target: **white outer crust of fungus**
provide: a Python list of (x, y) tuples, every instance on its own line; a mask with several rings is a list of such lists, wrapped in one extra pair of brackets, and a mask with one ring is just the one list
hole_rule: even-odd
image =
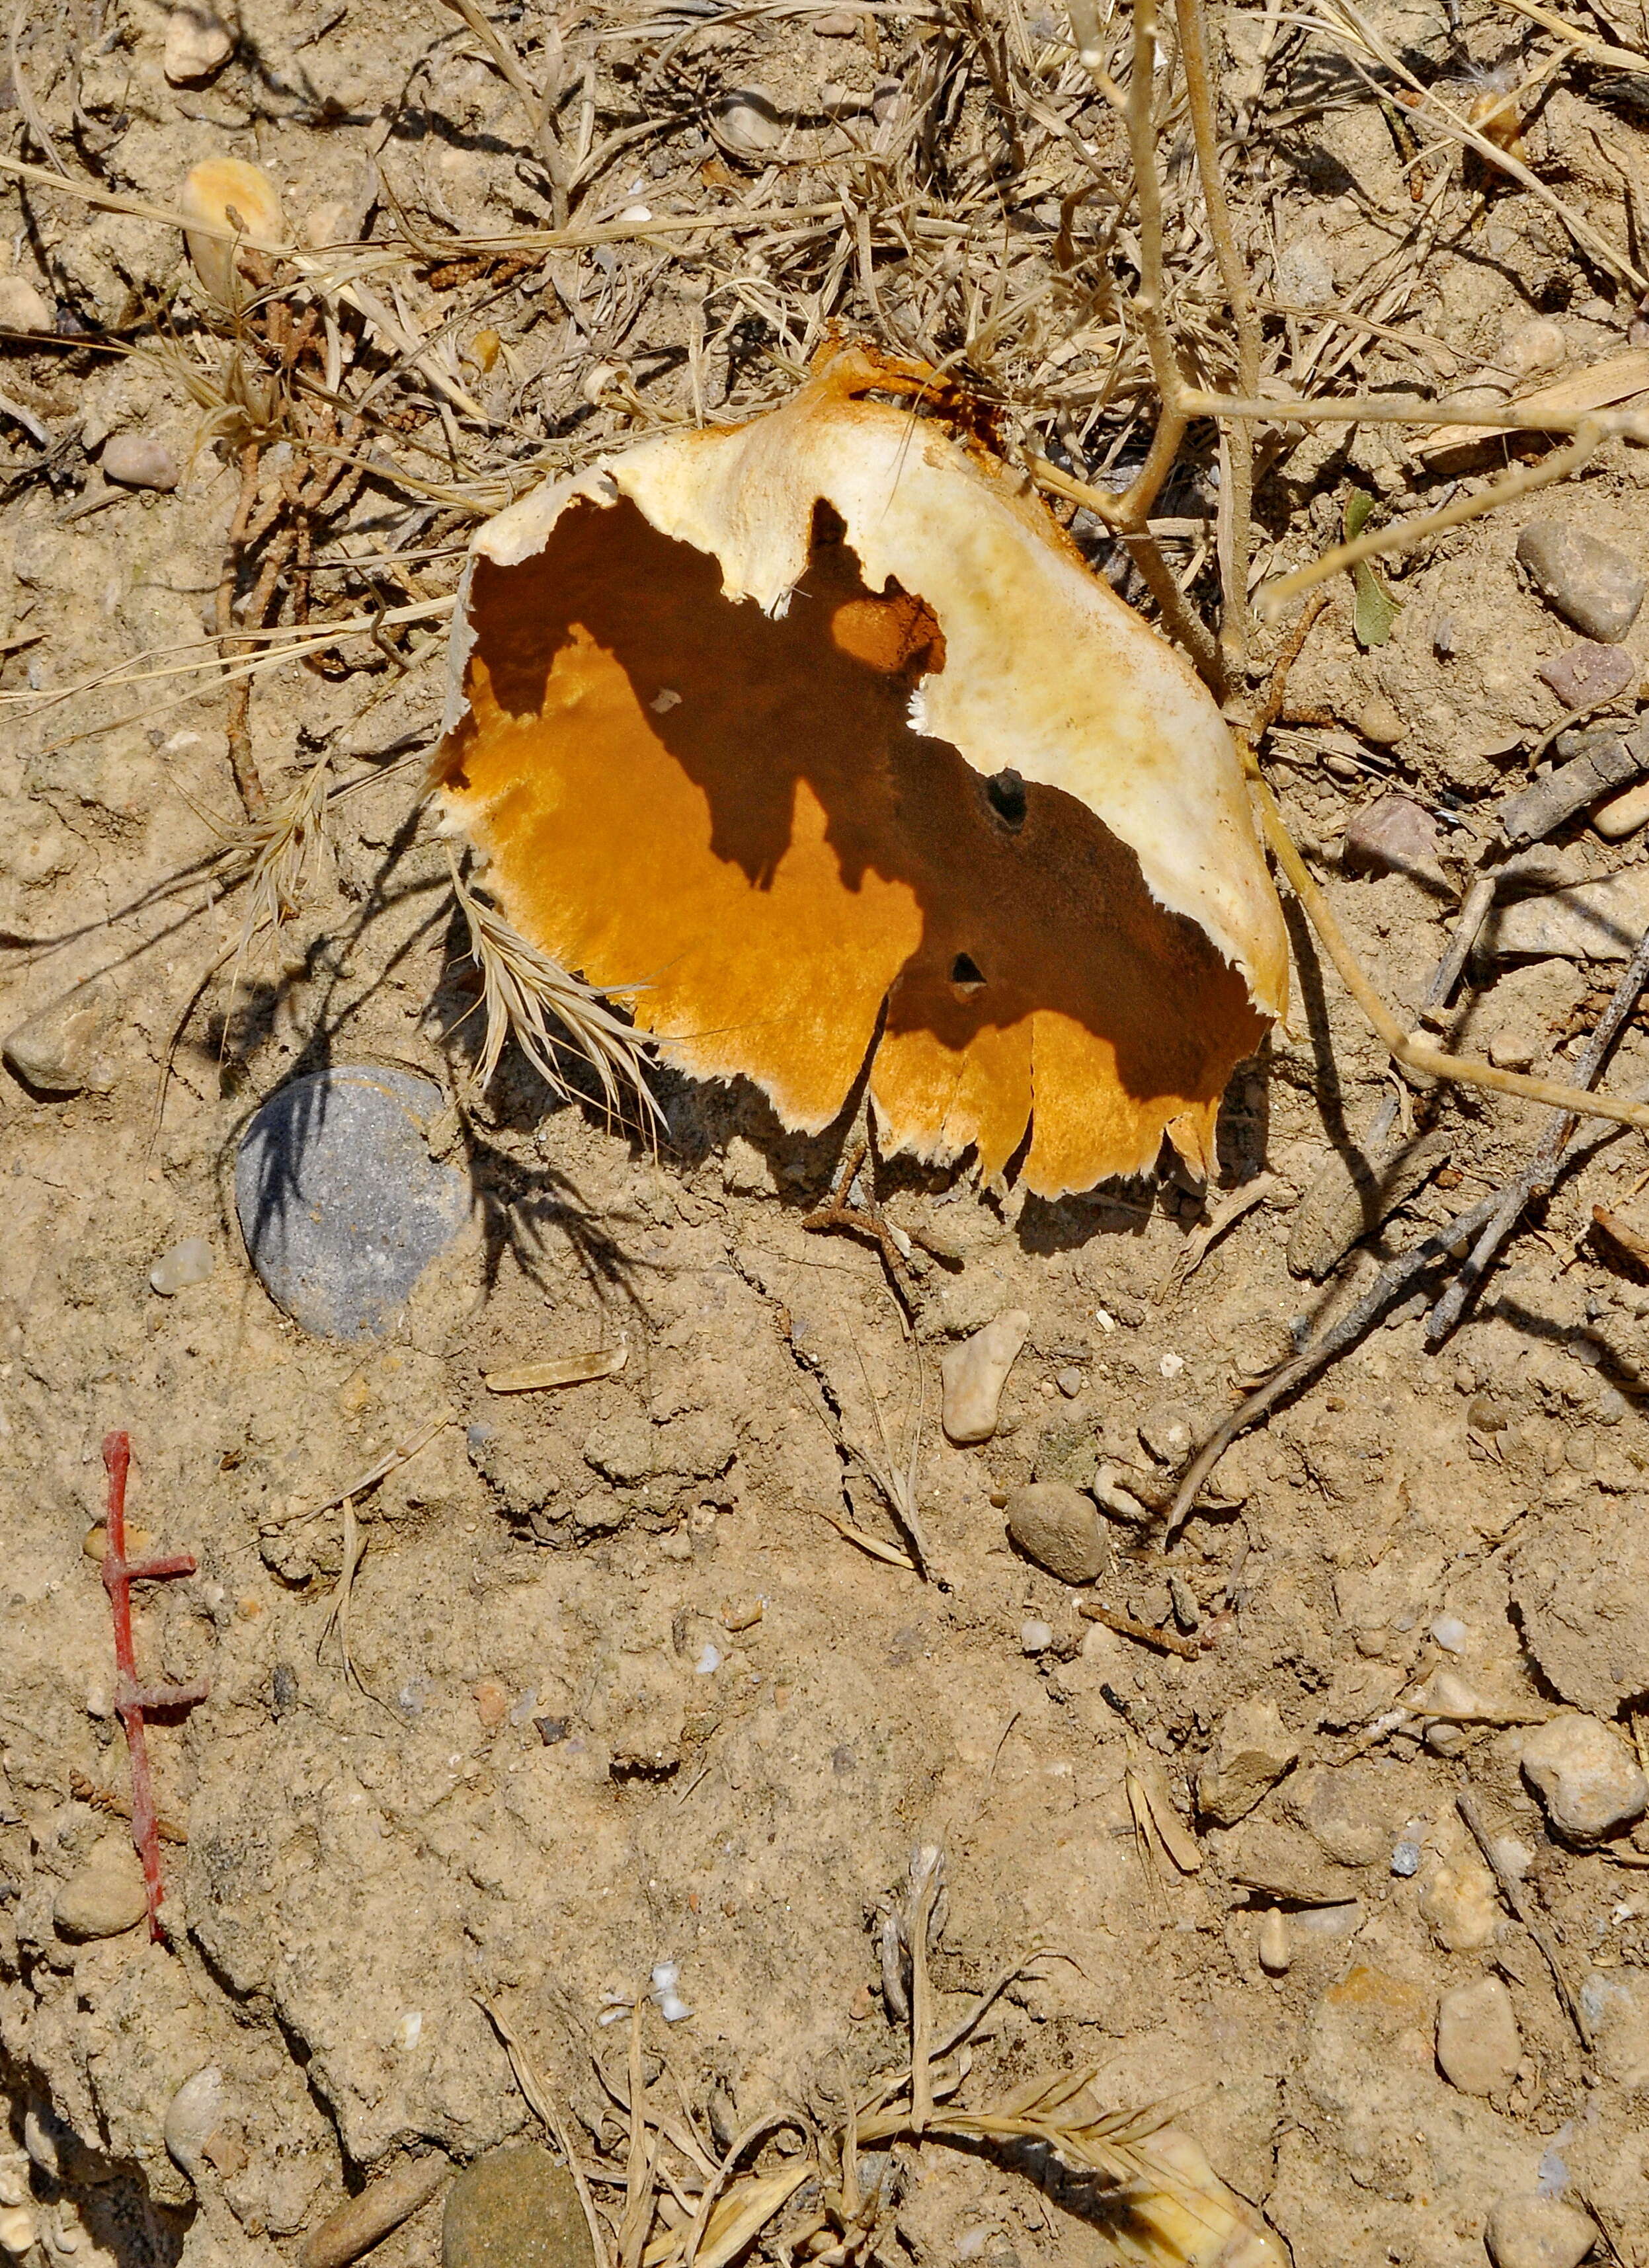
[[(807, 568), (816, 503), (826, 502), (840, 518), (869, 589), (897, 585), (931, 608), (945, 642), (945, 663), (917, 688), (924, 731), (949, 743), (985, 777), (1008, 768), (1083, 802), (1134, 852), (1157, 902), (1194, 921), (1241, 975), (1260, 1012), (1280, 1020), (1286, 1012), (1288, 953), (1281, 908), (1260, 850), (1235, 746), (1216, 706), (1187, 663), (1053, 534), (1040, 507), (1009, 471), (969, 451), (936, 422), (871, 401), (848, 399), (825, 378), (749, 424), (658, 437), (520, 499), (476, 535), (474, 551), (503, 567), (536, 556), (570, 503), (632, 501), (653, 528), (717, 560), (725, 595), (778, 615)], [(472, 642), (465, 593), (455, 626), (453, 692)]]

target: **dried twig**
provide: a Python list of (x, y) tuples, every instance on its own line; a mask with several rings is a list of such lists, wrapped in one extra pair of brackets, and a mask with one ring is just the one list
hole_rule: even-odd
[(1456, 1794), (1456, 1808), (1490, 1869), (1509, 1909), (1534, 1941), (1551, 1974), (1559, 1996), (1584, 2047), (1590, 2053), (1595, 2041), (1583, 2002), (1569, 1983), (1550, 1933), (1526, 1897), (1520, 1881), (1506, 1866), (1489, 1832), (1475, 1794), (1463, 1786)]
[[(1567, 1111), (1553, 1122), (1527, 1166), (1505, 1188), (1493, 1214), (1483, 1226), (1460, 1270), (1428, 1314), (1425, 1335), (1428, 1346), (1435, 1348), (1451, 1333), (1528, 1204), (1548, 1192), (1562, 1169), (1566, 1147), (1575, 1133), (1576, 1116)], [(1579, 1083), (1586, 1087), (1600, 1076), (1614, 1045), (1649, 982), (1649, 932), (1645, 932), (1576, 1067)]]

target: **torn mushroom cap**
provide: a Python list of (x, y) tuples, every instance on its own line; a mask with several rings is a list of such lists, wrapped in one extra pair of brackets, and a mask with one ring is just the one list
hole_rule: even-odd
[[(185, 219), (215, 230), (232, 229), (256, 243), (278, 242), (284, 231), (280, 194), (270, 175), (255, 164), (232, 158), (213, 158), (194, 166), (185, 178), (180, 205)], [(198, 226), (185, 229), (188, 253), (203, 287), (221, 308), (231, 309), (247, 294), (237, 263), (237, 242)]]
[(1220, 1091), (1285, 1002), (1286, 940), (1228, 730), (1189, 668), (1098, 577), (1004, 465), (939, 422), (858, 396), (889, 379), (867, 355), (846, 352), (780, 409), (737, 428), (670, 434), (523, 499), (481, 533), (455, 643), (454, 704), (436, 777), (448, 820), (491, 858), (489, 885), (518, 929), (601, 987), (644, 983), (635, 1011), (669, 1060), (699, 1077), (751, 1077), (789, 1126), (818, 1131), (839, 1113), (874, 1043), (869, 1086), (887, 1146), (940, 1160), (976, 1144), (984, 1172), (1002, 1171), (1032, 1130), (1022, 1179), (1049, 1197), (1152, 1165), (1165, 1130), (1194, 1165), (1206, 1166)]

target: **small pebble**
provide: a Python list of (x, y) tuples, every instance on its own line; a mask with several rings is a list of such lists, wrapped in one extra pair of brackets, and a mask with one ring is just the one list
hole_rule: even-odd
[(198, 2178), (207, 2142), (223, 2123), (225, 2113), (224, 2075), (218, 2067), (208, 2065), (186, 2080), (171, 2098), (163, 2123), (163, 2135), (166, 2149), (175, 2163), (194, 2180)]
[(206, 82), (227, 63), (237, 43), (234, 31), (205, 0), (187, 0), (187, 4), (174, 7), (167, 18), (163, 54), (163, 70), (167, 82), (174, 86), (197, 86)]
[(1164, 1404), (1146, 1412), (1137, 1422), (1136, 1429), (1141, 1443), (1157, 1462), (1175, 1467), (1186, 1457), (1191, 1445), (1193, 1427), (1189, 1414), (1178, 1405)]
[(1460, 2092), (1483, 2097), (1501, 2093), (1511, 2087), (1522, 2055), (1522, 2043), (1511, 1996), (1504, 1982), (1497, 1977), (1485, 1976), (1446, 1991), (1439, 2003), (1437, 2027), (1437, 2058), (1445, 2076)]
[(1497, 359), (1499, 367), (1520, 379), (1560, 365), (1568, 352), (1566, 338), (1560, 326), (1549, 319), (1535, 317), (1519, 324), (1505, 335)]
[(1649, 819), (1649, 780), (1623, 792), (1598, 806), (1593, 815), (1593, 825), (1599, 836), (1608, 841), (1621, 840), (1637, 832)]
[(0, 2208), (0, 2250), (15, 2257), (20, 2257), (31, 2251), (36, 2241), (37, 2227), (33, 2214), (27, 2206), (19, 2205)]
[(10, 1068), (37, 1095), (71, 1095), (100, 1080), (96, 1051), (111, 1020), (112, 1005), (107, 995), (90, 983), (77, 987), (12, 1029), (0, 1043), (0, 1051)]
[(1056, 1373), (1055, 1383), (1060, 1392), (1068, 1399), (1074, 1399), (1081, 1393), (1084, 1381), (1082, 1372), (1074, 1366), (1066, 1366)]
[(1308, 308), (1326, 307), (1336, 299), (1334, 266), (1326, 246), (1313, 235), (1305, 235), (1283, 245), (1276, 257), (1276, 279), (1277, 296), (1286, 302)]
[(1631, 1967), (1593, 1971), (1583, 1981), (1579, 1998), (1594, 2034), (1596, 2069), (1603, 2077), (1629, 2090), (1649, 2089), (1649, 1971)]
[(440, 1089), (403, 1070), (347, 1064), (297, 1079), (277, 1092), (258, 1112), (241, 1143), (234, 1174), (237, 1211), (252, 1264), (273, 1300), (307, 1331), (347, 1340), (375, 1336), (388, 1328), (428, 1264), (457, 1239), (470, 1216), (468, 1177), (430, 1154), (425, 1130), (444, 1108)]
[(1579, 2268), (1596, 2242), (1599, 2231), (1590, 2217), (1559, 2198), (1534, 2194), (1497, 2199), (1490, 2209), (1485, 2235), (1489, 2252), (1497, 2268)]
[(1548, 600), (1590, 640), (1613, 644), (1624, 638), (1636, 619), (1645, 593), (1645, 579), (1626, 554), (1565, 518), (1541, 518), (1527, 522), (1519, 533), (1517, 559)]
[(810, 28), (816, 37), (832, 39), (853, 37), (868, 19), (868, 13), (840, 8), (816, 17), (812, 20)]
[(1098, 1512), (1091, 1499), (1067, 1483), (1052, 1481), (1033, 1483), (1009, 1492), (1007, 1506), (1007, 1531), (1023, 1552), (1064, 1583), (1090, 1583), (1106, 1564), (1108, 1551)]
[(1541, 665), (1536, 674), (1552, 691), (1565, 711), (1587, 706), (1599, 707), (1623, 695), (1640, 673), (1638, 662), (1619, 646), (1587, 641), (1575, 645)]
[(1383, 795), (1351, 819), (1342, 843), (1342, 863), (1349, 873), (1371, 875), (1390, 872), (1432, 874), (1438, 871), (1438, 830), (1431, 814), (1409, 798), (1394, 792)]
[(1022, 1624), (1020, 1633), (1021, 1650), (1026, 1656), (1036, 1656), (1050, 1649), (1054, 1642), (1054, 1629), (1045, 1621), (1030, 1617)]
[(707, 1640), (703, 1646), (693, 1664), (694, 1673), (703, 1675), (712, 1675), (720, 1668), (722, 1657), (717, 1647)]
[(53, 1919), (60, 1934), (73, 1942), (115, 1937), (136, 1926), (147, 1914), (147, 1900), (140, 1864), (128, 1837), (107, 1837), (95, 1847), (86, 1863), (61, 1887), (54, 1901)]
[(1287, 1972), (1291, 1963), (1291, 1943), (1288, 1917), (1281, 1908), (1270, 1907), (1263, 1914), (1258, 1933), (1257, 1949), (1260, 1963), (1268, 1974), (1280, 1977)]
[(1649, 1784), (1627, 1743), (1601, 1719), (1567, 1711), (1530, 1731), (1522, 1742), (1521, 1764), (1524, 1775), (1541, 1800), (1554, 1828), (1578, 1841), (1594, 1840), (1616, 1827), (1636, 1821), (1649, 1806)]
[(448, 2179), (452, 2168), (439, 2154), (428, 2157), (406, 2161), (393, 2171), (372, 2180), (364, 2190), (341, 2205), (311, 2232), (297, 2255), (298, 2268), (346, 2268), (423, 2206)]
[(55, 310), (38, 290), (19, 276), (0, 276), (0, 334), (34, 333), (52, 334), (55, 323)]
[(1215, 1748), (1202, 1765), (1195, 1786), (1200, 1814), (1216, 1825), (1230, 1827), (1246, 1816), (1299, 1758), (1299, 1743), (1285, 1727), (1274, 1701), (1253, 1698), (1232, 1705), (1222, 1719)]
[(1011, 1308), (1002, 1311), (992, 1322), (942, 1356), (942, 1420), (944, 1432), (952, 1443), (965, 1445), (988, 1440), (996, 1431), (1002, 1390), (1030, 1329), (1030, 1315), (1024, 1309)]
[(163, 1253), (151, 1269), (148, 1281), (152, 1291), (164, 1297), (172, 1298), (182, 1290), (208, 1282), (215, 1271), (215, 1260), (211, 1247), (204, 1239), (196, 1236), (183, 1239)]
[(738, 152), (758, 156), (776, 147), (783, 136), (783, 123), (774, 99), (762, 88), (752, 86), (729, 91), (714, 107), (720, 136)]
[(1423, 1885), (1417, 1902), (1422, 1917), (1427, 1921), (1438, 1943), (1446, 1950), (1459, 1953), (1479, 1951), (1494, 1942), (1502, 1912), (1494, 1876), (1476, 1857), (1462, 1854), (1451, 1860), (1438, 1860)]
[(1469, 1634), (1466, 1624), (1456, 1616), (1446, 1615), (1438, 1617), (1431, 1625), (1431, 1634), (1436, 1643), (1446, 1652), (1460, 1653), (1467, 1645)]
[(497, 1680), (484, 1678), (472, 1688), (472, 1697), (480, 1725), (484, 1731), (495, 1731), (502, 1726), (508, 1713), (509, 1699), (507, 1690)]
[(454, 2181), (446, 2201), (441, 2246), (442, 2268), (594, 2268), (594, 2254), (587, 2222), (571, 2176), (536, 2145), (496, 2149), (470, 2167)]
[(178, 487), (181, 475), (177, 459), (165, 444), (138, 433), (122, 433), (110, 437), (103, 450), (100, 462), (106, 479), (119, 485), (162, 492), (171, 492)]

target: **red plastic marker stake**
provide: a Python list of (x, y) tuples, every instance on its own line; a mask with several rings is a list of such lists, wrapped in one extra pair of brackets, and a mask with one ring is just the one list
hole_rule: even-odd
[(129, 1564), (126, 1558), (124, 1521), (125, 1493), (131, 1454), (129, 1435), (118, 1431), (107, 1435), (101, 1447), (109, 1483), (102, 1580), (110, 1600), (118, 1675), (115, 1705), (127, 1737), (132, 1786), (132, 1833), (145, 1881), (152, 1940), (165, 1941), (158, 1910), (163, 1901), (159, 1836), (146, 1748), (144, 1711), (164, 1708), (181, 1709), (205, 1699), (209, 1688), (205, 1680), (185, 1685), (143, 1685), (138, 1683), (132, 1633), (130, 1585), (136, 1580), (155, 1580), (195, 1573), (196, 1562), (189, 1554), (176, 1554)]

